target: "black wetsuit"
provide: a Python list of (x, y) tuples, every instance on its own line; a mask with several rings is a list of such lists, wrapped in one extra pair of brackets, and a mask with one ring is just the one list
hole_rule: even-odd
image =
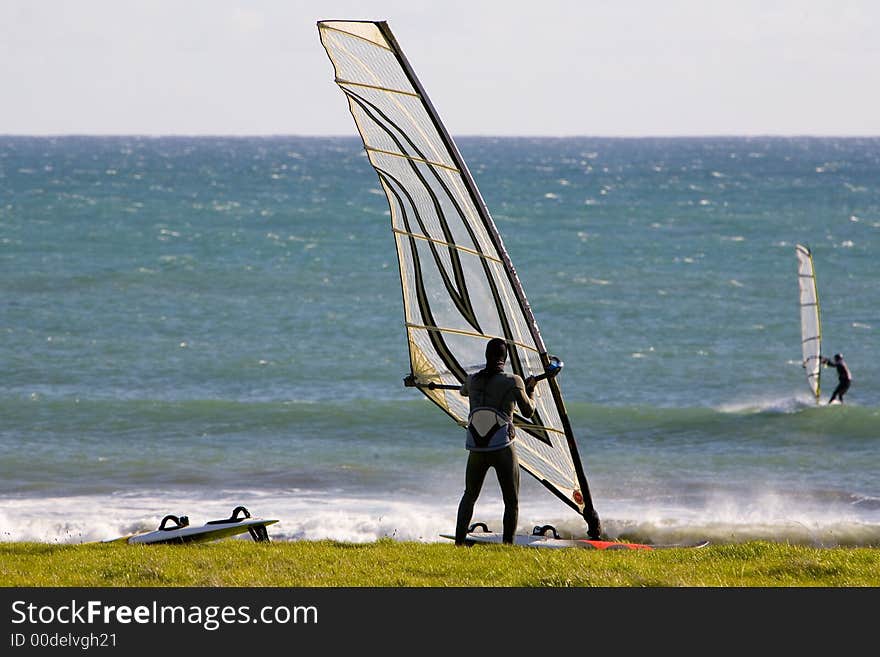
[(852, 380), (851, 372), (842, 357), (836, 361), (825, 358), (822, 362), (828, 367), (834, 367), (837, 371), (839, 382), (832, 394), (828, 403), (832, 403), (836, 399), (843, 403), (843, 395), (849, 390)]
[[(499, 446), (482, 447), (475, 444), (469, 426), (466, 446), (469, 451), (465, 479), (465, 489), (458, 508), (455, 538), (456, 544), (463, 545), (472, 516), (475, 503), (480, 493), (486, 474), (490, 468), (495, 468), (501, 490), (504, 505), (503, 526), (503, 542), (512, 544), (518, 519), (519, 466), (512, 434), (508, 435), (507, 426), (498, 426)], [(520, 376), (501, 373), (471, 375), (460, 390), (461, 394), (469, 397), (471, 411), (482, 408), (494, 408), (511, 421), (516, 407), (526, 417), (531, 417), (535, 409), (534, 403), (526, 391), (523, 380)]]

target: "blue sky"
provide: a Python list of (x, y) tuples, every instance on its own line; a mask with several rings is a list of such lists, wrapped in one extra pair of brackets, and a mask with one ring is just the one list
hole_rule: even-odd
[(3, 0), (0, 4), (0, 134), (78, 134), (355, 135), (342, 94), (332, 82), (332, 68), (320, 44), (315, 24), (318, 19), (387, 19), (452, 135), (559, 135), (633, 136), (660, 135), (880, 135), (880, 3), (867, 0), (614, 0), (469, 1), (384, 0)]

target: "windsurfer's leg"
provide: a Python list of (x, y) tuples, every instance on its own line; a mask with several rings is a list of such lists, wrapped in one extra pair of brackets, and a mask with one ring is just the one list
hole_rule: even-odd
[(475, 503), (479, 495), (489, 466), (489, 462), (484, 452), (478, 452), (470, 451), (468, 458), (465, 477), (465, 489), (459, 504), (456, 523), (455, 542), (458, 546), (464, 543), (472, 517)]
[(503, 525), (503, 543), (513, 543), (518, 519), (518, 496), (520, 480), (519, 465), (515, 447), (512, 443), (508, 448), (498, 450), (495, 466), (497, 476), (501, 490), (504, 504)]
[(837, 399), (842, 402), (842, 392), (843, 384), (839, 384), (835, 389), (832, 394), (831, 398), (829, 400), (829, 404), (833, 402), (836, 398)]

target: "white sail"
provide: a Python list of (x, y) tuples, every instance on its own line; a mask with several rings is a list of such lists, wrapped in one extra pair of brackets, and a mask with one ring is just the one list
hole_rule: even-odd
[[(488, 338), (505, 338), (509, 348), (509, 369), (523, 377), (553, 372), (553, 358), (547, 352), (522, 287), (496, 227), (459, 152), (385, 22), (323, 21), (318, 23), (320, 38), (334, 67), (337, 84), (344, 92), (370, 162), (376, 170), (390, 207), (392, 229), (399, 261), (405, 325), (410, 357), (410, 373), (406, 379), (463, 427), (468, 422), (468, 400), (457, 391), (467, 376), (482, 367)], [(520, 465), (593, 525), (598, 523), (558, 382), (549, 375), (536, 386), (537, 413), (530, 419), (515, 415)]]
[(821, 362), (821, 326), (818, 294), (813, 262), (811, 251), (808, 247), (798, 244), (796, 250), (798, 265), (799, 299), (803, 364), (806, 373), (809, 386), (818, 403), (820, 396)]

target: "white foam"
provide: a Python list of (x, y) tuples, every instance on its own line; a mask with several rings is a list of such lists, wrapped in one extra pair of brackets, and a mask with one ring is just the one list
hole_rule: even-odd
[(719, 405), (716, 410), (725, 413), (749, 413), (770, 412), (789, 413), (815, 407), (815, 400), (810, 395), (798, 395), (733, 401)]
[[(439, 499), (396, 500), (348, 497), (305, 491), (217, 491), (210, 500), (191, 492), (149, 490), (112, 495), (0, 500), (0, 542), (82, 543), (112, 539), (137, 531), (156, 529), (165, 515), (188, 515), (191, 525), (228, 517), (235, 506), (244, 505), (253, 516), (280, 520), (268, 529), (272, 540), (333, 540), (363, 544), (387, 537), (402, 541), (442, 542), (441, 534), (453, 534), (459, 493)], [(816, 500), (799, 502), (786, 493), (756, 490), (745, 496), (719, 493), (710, 495), (698, 506), (685, 507), (677, 503), (643, 499), (599, 499), (598, 509), (607, 538), (659, 543), (673, 543), (707, 538), (719, 544), (752, 540), (785, 541), (818, 545), (880, 545), (880, 511), (834, 504), (833, 511)], [(539, 484), (523, 480), (518, 532), (529, 534), (534, 526), (551, 524), (565, 537), (584, 537), (587, 527), (582, 519), (540, 488)], [(498, 491), (487, 485), (476, 506), (472, 522), (485, 522), (492, 531), (500, 531), (503, 508)]]
[(253, 516), (279, 519), (278, 523), (271, 526), (270, 536), (282, 539), (311, 540), (330, 539), (351, 542), (366, 542), (385, 537), (417, 541), (436, 540), (440, 532), (449, 532), (454, 522), (454, 508), (431, 508), (416, 502), (409, 503), (375, 499), (341, 498), (327, 495), (282, 491), (272, 493), (243, 491), (218, 492), (210, 501), (187, 492), (157, 494), (155, 490), (123, 495), (0, 500), (0, 541), (14, 542), (27, 541), (58, 543), (77, 543), (107, 540), (137, 531), (156, 529), (165, 515), (187, 515), (191, 524), (228, 517), (236, 506), (245, 506)]

